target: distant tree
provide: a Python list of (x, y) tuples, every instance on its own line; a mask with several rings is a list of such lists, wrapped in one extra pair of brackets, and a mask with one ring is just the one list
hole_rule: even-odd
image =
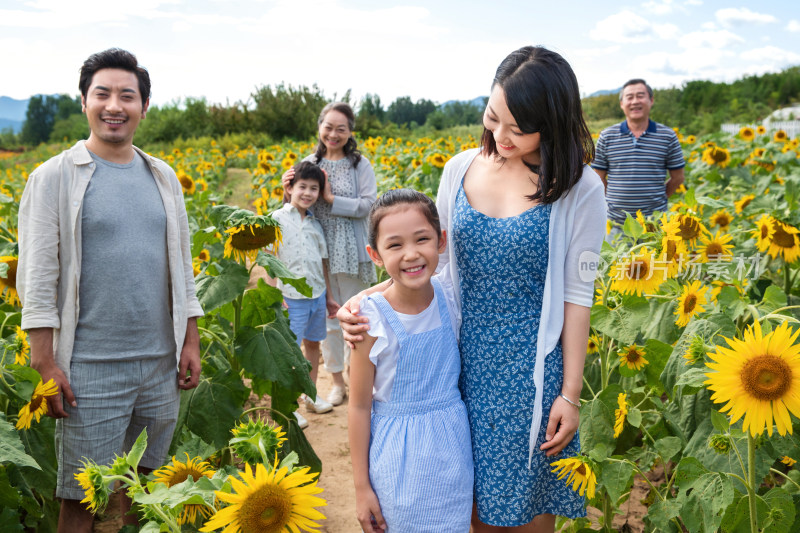
[(380, 135), (384, 133), (385, 128), (386, 112), (383, 108), (379, 96), (369, 93), (364, 96), (359, 105), (356, 117), (356, 128), (361, 135), (365, 137)]
[(480, 123), (482, 119), (483, 110), (470, 102), (465, 102), (455, 101), (444, 105), (428, 115), (426, 124), (438, 130), (460, 125), (475, 125)]
[[(306, 139), (314, 135), (317, 130), (317, 119), (320, 111), (328, 102), (316, 84), (310, 88), (303, 86), (296, 88), (282, 83), (274, 87), (267, 85), (260, 88), (251, 95), (256, 107), (250, 112), (252, 119), (252, 127), (257, 131), (265, 133), (274, 139), (292, 138), (299, 139)], [(349, 98), (349, 90), (345, 96)]]
[(425, 123), (429, 114), (433, 113), (437, 107), (435, 103), (429, 100), (421, 99), (414, 104), (409, 96), (399, 97), (389, 105), (387, 112), (387, 118), (396, 124), (401, 125), (412, 125), (413, 123), (420, 125)]
[(34, 95), (29, 101), (24, 124), (21, 133), (21, 138), (24, 143), (32, 145), (37, 145), (49, 139), (56, 121), (60, 119), (67, 119), (71, 114), (81, 114), (80, 97), (71, 97), (65, 94), (60, 95)]
[(82, 139), (88, 139), (90, 131), (86, 117), (82, 114), (72, 114), (66, 118), (62, 118), (55, 121), (54, 125), (49, 137), (49, 142), (76, 141)]

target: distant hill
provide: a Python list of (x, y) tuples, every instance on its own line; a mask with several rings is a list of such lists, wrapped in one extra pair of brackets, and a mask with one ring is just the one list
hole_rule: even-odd
[(25, 117), (29, 101), (29, 99), (21, 100), (14, 99), (6, 96), (0, 96), (0, 131), (9, 127), (11, 127), (16, 134), (21, 130)]
[(600, 90), (596, 91), (588, 96), (588, 97), (592, 97), (605, 95), (612, 94), (618, 94), (621, 90), (621, 86), (620, 88), (608, 90)]
[(0, 132), (1, 132), (10, 128), (14, 133), (18, 133), (21, 131), (22, 127), (24, 121), (12, 120), (5, 118), (0, 118)]
[(485, 107), (488, 96), (480, 96), (468, 101), (450, 100), (442, 104), (441, 104), (440, 108), (444, 108), (456, 102), (467, 103), (473, 105), (473, 106), (482, 110)]

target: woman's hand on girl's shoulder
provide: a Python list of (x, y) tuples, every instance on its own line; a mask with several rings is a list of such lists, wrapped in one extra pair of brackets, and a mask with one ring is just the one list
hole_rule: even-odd
[(351, 298), (340, 307), (336, 314), (343, 332), (343, 337), (351, 349), (354, 347), (354, 343), (360, 342), (364, 340), (363, 333), (369, 330), (369, 322), (368, 318), (358, 315), (360, 308), (360, 301), (367, 295), (367, 291), (362, 291)]
[(290, 198), (287, 189), (291, 181), (294, 177), (295, 173), (295, 167), (291, 167), (284, 172), (281, 178), (282, 187), (284, 192), (284, 202), (290, 201)]

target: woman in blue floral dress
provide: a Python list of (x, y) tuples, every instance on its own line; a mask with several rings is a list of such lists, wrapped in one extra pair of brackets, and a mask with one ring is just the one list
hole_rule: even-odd
[[(604, 236), (606, 213), (603, 181), (586, 165), (594, 156), (593, 142), (582, 115), (578, 85), (572, 69), (560, 55), (540, 47), (524, 47), (510, 54), (498, 67), (484, 116), (484, 131), (480, 148), (457, 154), (444, 168), (436, 203), (450, 243), (439, 261), (452, 277), (461, 311), (459, 347), (462, 361), (460, 389), (469, 414), (475, 470), (473, 533), (554, 531), (555, 515), (585, 516), (585, 501), (552, 473), (552, 461), (579, 453), (578, 427), (580, 398), (597, 256)], [(352, 301), (338, 314), (352, 340), (366, 327), (347, 311), (358, 309)]]

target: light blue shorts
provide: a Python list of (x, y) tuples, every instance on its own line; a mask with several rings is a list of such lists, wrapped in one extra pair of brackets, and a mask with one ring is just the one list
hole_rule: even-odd
[(63, 404), (69, 417), (56, 420), (56, 450), (58, 465), (56, 497), (80, 500), (86, 496), (74, 476), (83, 466), (81, 460), (85, 457), (104, 465), (109, 465), (117, 454), (127, 453), (143, 429), (147, 427), (147, 447), (139, 466), (154, 469), (165, 464), (179, 409), (179, 394), (175, 356), (171, 354), (157, 358), (121, 361), (72, 362), (70, 366), (70, 385), (75, 396), (78, 407)]
[(324, 291), (318, 298), (303, 299), (284, 298), (288, 308), (288, 312), (290, 323), (290, 328), (297, 338), (298, 346), (303, 339), (316, 342), (325, 340), (327, 335), (326, 320), (327, 313), (326, 302), (326, 294)]

